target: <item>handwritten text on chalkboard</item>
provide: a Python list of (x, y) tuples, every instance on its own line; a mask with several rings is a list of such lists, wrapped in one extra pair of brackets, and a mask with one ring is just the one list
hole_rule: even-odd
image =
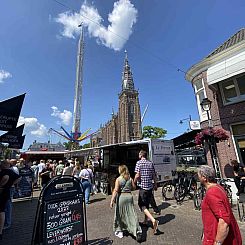
[(84, 237), (83, 211), (82, 206), (82, 200), (79, 198), (73, 198), (75, 199), (58, 201), (54, 203), (47, 203), (46, 209), (47, 213), (46, 228), (45, 226), (46, 234), (46, 244), (50, 244), (55, 245), (57, 244), (62, 245), (80, 245), (83, 243)]

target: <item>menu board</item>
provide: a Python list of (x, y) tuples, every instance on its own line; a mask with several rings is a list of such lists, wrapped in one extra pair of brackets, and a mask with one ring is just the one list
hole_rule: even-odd
[(44, 223), (44, 245), (80, 245), (84, 244), (85, 239), (84, 224), (84, 219), (82, 198), (80, 196), (68, 199), (57, 200), (54, 202), (47, 202), (45, 206), (46, 214), (44, 215), (46, 219)]
[(19, 183), (16, 185), (13, 198), (18, 198), (31, 197), (32, 195), (32, 187), (33, 175), (33, 171), (28, 167), (24, 167), (19, 170), (19, 175), (22, 177)]
[(159, 139), (153, 139), (152, 142), (152, 159), (151, 159), (154, 164), (155, 170), (157, 174), (158, 181), (163, 181), (168, 180), (172, 178), (172, 174), (171, 171), (176, 169), (176, 158), (174, 154), (174, 145), (172, 141), (167, 141)]

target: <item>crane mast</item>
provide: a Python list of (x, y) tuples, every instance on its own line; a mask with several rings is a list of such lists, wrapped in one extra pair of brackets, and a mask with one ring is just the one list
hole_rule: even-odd
[(72, 130), (73, 138), (77, 139), (80, 135), (81, 134), (80, 129), (81, 118), (82, 98), (82, 94), (83, 74), (83, 67), (84, 47), (84, 36), (83, 25), (81, 25), (81, 32), (78, 45), (77, 59), (76, 74), (75, 89), (74, 106), (73, 121), (73, 125)]

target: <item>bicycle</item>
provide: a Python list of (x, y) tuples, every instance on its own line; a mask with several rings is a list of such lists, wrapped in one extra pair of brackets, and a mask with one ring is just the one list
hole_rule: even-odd
[(243, 192), (240, 193), (237, 199), (237, 203), (238, 215), (240, 221), (242, 222), (244, 221), (245, 223), (245, 182), (244, 184), (245, 180), (243, 179), (239, 180), (241, 181), (241, 185), (243, 189)]
[(187, 195), (188, 195), (190, 199), (192, 199), (197, 188), (197, 186), (196, 173), (191, 172), (191, 173), (186, 174), (185, 178), (184, 179), (182, 184), (181, 182), (178, 186), (177, 184), (176, 187), (174, 191), (174, 196), (177, 202), (177, 203), (181, 203)]
[(163, 182), (162, 191), (162, 196), (165, 201), (174, 199), (174, 191), (176, 184), (177, 181), (176, 176), (177, 172), (176, 171), (172, 171), (172, 175), (173, 179), (164, 183)]
[[(201, 208), (201, 203), (206, 193), (206, 190), (204, 186), (202, 184), (196, 191), (194, 194), (194, 198), (193, 199), (195, 208), (198, 210), (202, 209)], [(230, 205), (232, 206), (232, 191), (230, 185), (229, 185), (226, 183), (230, 180), (228, 179), (217, 179), (217, 183), (223, 187), (226, 193), (229, 200)]]
[(232, 191), (230, 185), (229, 185), (226, 183), (230, 180), (228, 179), (217, 179), (217, 183), (223, 187), (226, 193), (229, 200), (230, 205), (232, 206), (233, 202), (232, 204)]
[(204, 197), (206, 193), (206, 191), (205, 187), (201, 184), (201, 186), (197, 188), (194, 194), (193, 200), (195, 209), (197, 210), (201, 210), (201, 204)]

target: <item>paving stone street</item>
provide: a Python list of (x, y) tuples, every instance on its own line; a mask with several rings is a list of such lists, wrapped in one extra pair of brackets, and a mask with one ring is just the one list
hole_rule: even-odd
[[(162, 208), (161, 215), (154, 216), (159, 220), (159, 235), (152, 235), (152, 227), (143, 226), (143, 240), (142, 244), (156, 245), (160, 244), (169, 245), (197, 245), (202, 244), (200, 240), (202, 232), (201, 212), (194, 210), (192, 200), (186, 201), (181, 205), (176, 205), (175, 201), (163, 202), (160, 193), (160, 188), (155, 194), (157, 204)], [(130, 236), (126, 236), (121, 239), (114, 236), (112, 229), (114, 210), (109, 209), (110, 197), (100, 194), (98, 194), (91, 197), (91, 203), (87, 208), (88, 243), (89, 245), (130, 244), (128, 245), (139, 244)], [(2, 245), (29, 245), (31, 242), (32, 230), (35, 217), (37, 202), (37, 197), (40, 192), (35, 192), (33, 201), (23, 201), (14, 203), (13, 218), (13, 223), (12, 228), (4, 232), (4, 239), (0, 243)], [(243, 239), (245, 238), (245, 223), (239, 222)], [(137, 205), (135, 205), (140, 221), (143, 221), (143, 214), (139, 212)], [(134, 192), (135, 204), (137, 204), (137, 190)], [(236, 210), (234, 210), (236, 217), (237, 215)]]

